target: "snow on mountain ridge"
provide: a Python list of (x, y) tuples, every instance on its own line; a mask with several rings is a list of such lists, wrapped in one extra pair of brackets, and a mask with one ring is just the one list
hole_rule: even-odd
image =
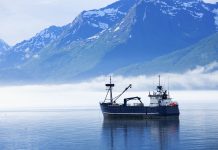
[(144, 2), (150, 4), (159, 5), (160, 9), (161, 12), (167, 15), (174, 16), (175, 16), (182, 11), (186, 11), (189, 12), (190, 15), (198, 19), (198, 18), (202, 18), (204, 14), (203, 15), (203, 11), (213, 11), (209, 8), (208, 8), (202, 0), (183, 1), (179, 0), (174, 0), (170, 1), (164, 0), (144, 0)]
[(133, 1), (124, 1), (120, 0), (110, 5), (105, 7), (98, 10), (94, 9), (94, 10), (85, 11), (81, 12), (79, 16), (74, 19), (74, 21), (66, 25), (63, 33), (61, 37), (61, 39), (57, 40), (56, 45), (59, 49), (63, 47), (70, 47), (70, 45), (76, 41), (80, 41), (89, 39), (89, 38), (99, 34), (112, 27), (122, 19), (135, 2)]
[(60, 27), (52, 26), (48, 28), (43, 30), (35, 35), (35, 36), (28, 40), (26, 40), (20, 43), (16, 44), (13, 48), (13, 50), (19, 52), (17, 51), (22, 51), (26, 49), (27, 48), (31, 49), (30, 48), (34, 51), (35, 51), (43, 47), (47, 44), (56, 39), (61, 31), (61, 28)]
[(86, 11), (84, 14), (85, 17), (89, 17), (93, 16), (93, 15), (98, 17), (98, 16), (102, 17), (106, 15), (111, 16), (117, 16), (115, 15), (120, 14), (124, 15), (127, 13), (122, 12), (117, 9), (111, 8), (105, 8), (107, 9), (99, 10), (94, 10)]
[(48, 44), (55, 40), (59, 36), (62, 31), (61, 27), (52, 26), (50, 27), (45, 29), (38, 33), (33, 37), (31, 39), (22, 41), (22, 42), (17, 44), (13, 47), (10, 50), (11, 53), (20, 53), (21, 57), (20, 59), (23, 61), (24, 60), (32, 58), (36, 58), (37, 54), (38, 56), (38, 51), (43, 48)]

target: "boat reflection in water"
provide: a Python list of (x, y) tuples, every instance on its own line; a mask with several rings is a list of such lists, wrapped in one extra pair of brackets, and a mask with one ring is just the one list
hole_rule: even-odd
[(179, 141), (179, 118), (174, 118), (174, 119), (146, 120), (115, 120), (105, 119), (102, 126), (102, 145), (104, 145), (104, 149), (108, 149), (112, 150), (117, 149), (138, 149), (136, 150), (145, 149), (175, 149), (178, 147)]

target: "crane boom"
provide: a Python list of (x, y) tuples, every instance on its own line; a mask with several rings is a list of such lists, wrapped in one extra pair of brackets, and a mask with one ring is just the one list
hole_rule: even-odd
[(116, 103), (116, 100), (120, 98), (128, 89), (132, 87), (132, 84), (129, 85), (129, 86), (124, 89), (124, 91), (113, 99), (113, 102)]

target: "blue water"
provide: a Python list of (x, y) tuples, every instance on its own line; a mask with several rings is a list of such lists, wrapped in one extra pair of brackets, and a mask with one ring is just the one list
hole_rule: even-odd
[(0, 150), (71, 150), (130, 150), (153, 149), (157, 150), (174, 149), (190, 149), (207, 150), (218, 149), (218, 110), (216, 105), (206, 106), (202, 104), (202, 107), (197, 106), (181, 108), (181, 115), (179, 120), (133, 120), (112, 121), (104, 120), (99, 109), (87, 109), (65, 110), (32, 111), (10, 111), (0, 112)]

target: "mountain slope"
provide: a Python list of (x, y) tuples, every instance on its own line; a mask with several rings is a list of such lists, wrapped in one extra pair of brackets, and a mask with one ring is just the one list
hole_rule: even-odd
[[(216, 16), (213, 12), (214, 9), (218, 7), (217, 5), (208, 5), (201, 1), (170, 1), (164, 0), (158, 1), (147, 0), (143, 1), (139, 1), (129, 14), (135, 12), (132, 16), (132, 22), (132, 26), (128, 26), (130, 31), (125, 43), (119, 45), (110, 50), (99, 63), (92, 71), (94, 74), (100, 70), (99, 75), (101, 72), (108, 73), (121, 67), (139, 62), (143, 62), (147, 60), (151, 60), (156, 57), (164, 54), (169, 53), (178, 49), (184, 48), (198, 41), (203, 38), (208, 36), (216, 32), (217, 25), (215, 23), (214, 17)], [(121, 28), (118, 23), (117, 28)]]
[[(125, 42), (126, 37), (128, 37), (128, 27), (132, 24), (124, 23), (122, 24), (126, 27), (116, 33), (116, 39), (114, 34), (112, 31), (116, 29), (107, 30), (103, 33), (100, 33), (94, 37), (81, 41), (76, 41), (70, 44), (69, 47), (65, 47), (61, 49), (54, 49), (48, 53), (50, 47), (41, 51), (40, 56), (44, 56), (39, 59), (31, 60), (26, 63), (23, 67), (26, 70), (32, 70), (33, 66), (35, 66), (34, 71), (34, 75), (36, 75), (36, 78), (44, 78), (51, 77), (56, 80), (60, 79), (71, 79), (78, 75), (82, 72), (85, 72), (93, 68), (103, 57), (107, 52), (115, 46), (121, 43)], [(126, 15), (127, 18), (131, 19), (131, 16)], [(55, 70), (53, 71), (47, 71), (45, 70)], [(45, 72), (42, 75), (41, 72)]]
[(204, 39), (193, 45), (181, 50), (178, 50), (169, 54), (156, 58), (154, 60), (146, 62), (145, 63), (132, 65), (118, 70), (116, 73), (117, 74), (127, 75), (130, 76), (146, 74), (154, 74), (166, 72), (173, 72), (180, 73), (184, 72), (188, 70), (194, 69), (198, 66), (205, 66), (213, 62), (218, 62), (218, 33), (216, 33)]
[(1, 67), (8, 68), (14, 68), (18, 67), (23, 63), (30, 59), (34, 59), (39, 57), (39, 55), (38, 54), (41, 49), (46, 47), (49, 43), (55, 40), (59, 35), (63, 31), (62, 28), (54, 26), (52, 26), (50, 27), (45, 29), (40, 32), (30, 39), (29, 40), (25, 40), (20, 43), (17, 44), (9, 49), (8, 50), (6, 54), (5, 52), (5, 56), (0, 64)]
[(77, 41), (81, 41), (91, 37), (98, 33), (102, 32), (114, 25), (124, 17), (128, 10), (134, 1), (135, 0), (124, 3), (120, 1), (114, 3), (104, 8), (98, 10), (94, 10), (86, 11), (82, 12), (73, 22), (61, 27), (53, 26), (43, 30), (30, 39), (21, 42), (10, 48), (4, 59), (4, 60), (0, 66), (6, 66), (3, 68), (14, 68), (21, 67), (25, 63), (32, 59), (35, 59), (41, 57), (39, 54), (41, 50), (50, 48), (51, 49), (60, 49), (68, 47), (72, 43)]
[[(216, 32), (216, 25), (214, 19), (215, 15), (213, 11), (217, 6), (206, 4), (200, 1), (168, 1), (164, 0), (156, 2), (157, 1), (141, 0), (137, 0), (125, 16), (124, 18), (119, 21), (116, 25), (85, 39), (78, 41), (74, 41), (67, 45), (60, 47), (55, 43), (52, 48), (53, 52), (49, 54), (41, 60), (33, 61), (27, 64), (28, 68), (32, 68), (34, 66), (40, 66), (35, 73), (38, 78), (40, 73), (46, 70), (54, 70), (51, 72), (47, 72), (44, 76), (67, 79), (76, 78), (82, 78), (110, 73), (119, 68), (128, 65), (138, 62), (143, 62), (146, 60), (150, 60), (156, 57), (190, 45), (211, 34)], [(56, 41), (56, 43), (62, 43), (62, 37)], [(43, 55), (45, 56), (48, 50), (43, 50)]]
[[(135, 2), (133, 1), (119, 1), (99, 10), (95, 10), (85, 11), (80, 14), (73, 22), (62, 27), (56, 27), (59, 31), (61, 30), (60, 34), (56, 36), (37, 50), (33, 50), (28, 47), (38, 45), (37, 40), (41, 37), (41, 33), (45, 33), (45, 31), (41, 32), (31, 39), (23, 42), (14, 46), (5, 58), (5, 63), (1, 63), (0, 65), (7, 66), (0, 69), (0, 74), (1, 78), (5, 81), (15, 80), (40, 80), (38, 81), (47, 80), (52, 80), (56, 78), (60, 80), (67, 79), (71, 78), (82, 71), (91, 69), (102, 55), (101, 48), (109, 49), (111, 44), (105, 45), (104, 41), (98, 40), (98, 36), (105, 35), (104, 32), (108, 32), (110, 28), (111, 28), (123, 18)], [(26, 55), (25, 49), (27, 49), (29, 53)], [(11, 62), (6, 64), (7, 60), (11, 60)], [(91, 63), (87, 61), (91, 59)], [(26, 56), (29, 58), (23, 59)], [(93, 49), (94, 46), (97, 49)], [(14, 60), (14, 63), (10, 63)], [(12, 71), (15, 74), (11, 74)], [(42, 35), (43, 37), (46, 35)]]

